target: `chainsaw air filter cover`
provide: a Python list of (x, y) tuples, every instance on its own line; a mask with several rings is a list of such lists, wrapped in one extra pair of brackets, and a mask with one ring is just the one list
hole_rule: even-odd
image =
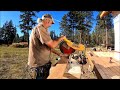
[(72, 48), (68, 46), (66, 42), (64, 41), (61, 42), (59, 47), (61, 52), (64, 54), (68, 54), (69, 55), (75, 52), (75, 49)]

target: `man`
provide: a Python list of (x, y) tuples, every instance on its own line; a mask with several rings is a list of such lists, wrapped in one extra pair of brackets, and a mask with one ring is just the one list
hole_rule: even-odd
[(28, 61), (29, 73), (31, 77), (31, 78), (36, 79), (45, 79), (49, 76), (49, 72), (51, 65), (50, 56), (51, 52), (52, 52), (60, 56), (65, 56), (55, 51), (54, 49), (65, 37), (66, 36), (62, 36), (56, 40), (52, 40), (49, 33), (48, 34), (48, 29), (53, 23), (54, 25), (54, 21), (51, 15), (50, 14), (46, 14), (42, 16), (42, 20), (41, 18), (40, 21), (37, 26), (34, 27), (31, 33), (30, 38), (29, 52)]

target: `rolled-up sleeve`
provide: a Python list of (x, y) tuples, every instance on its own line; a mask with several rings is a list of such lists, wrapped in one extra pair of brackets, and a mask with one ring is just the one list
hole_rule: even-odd
[(36, 33), (39, 39), (42, 43), (42, 44), (46, 43), (45, 44), (50, 41), (52, 40), (49, 33), (41, 26), (41, 28), (40, 26), (37, 30), (37, 33)]

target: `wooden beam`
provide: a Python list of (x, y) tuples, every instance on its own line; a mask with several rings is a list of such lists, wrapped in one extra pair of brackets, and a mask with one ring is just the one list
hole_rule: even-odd
[(109, 57), (93, 57), (94, 59), (94, 65), (97, 70), (99, 73), (99, 74), (102, 78), (103, 79), (115, 79), (113, 78), (119, 79), (120, 77), (120, 69), (119, 71), (120, 67), (119, 68), (120, 64), (113, 59), (112, 60), (111, 64), (110, 61)]
[(68, 59), (66, 58), (61, 58), (61, 59), (55, 67), (54, 66), (50, 74), (47, 79), (63, 79), (64, 76), (63, 76), (65, 72), (68, 62)]
[(107, 15), (108, 15), (109, 11), (104, 11), (100, 14), (100, 18), (102, 18)]

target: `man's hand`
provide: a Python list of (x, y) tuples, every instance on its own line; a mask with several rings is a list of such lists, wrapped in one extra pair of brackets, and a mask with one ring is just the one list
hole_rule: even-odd
[(67, 37), (62, 35), (61, 36), (59, 39), (61, 41)]

